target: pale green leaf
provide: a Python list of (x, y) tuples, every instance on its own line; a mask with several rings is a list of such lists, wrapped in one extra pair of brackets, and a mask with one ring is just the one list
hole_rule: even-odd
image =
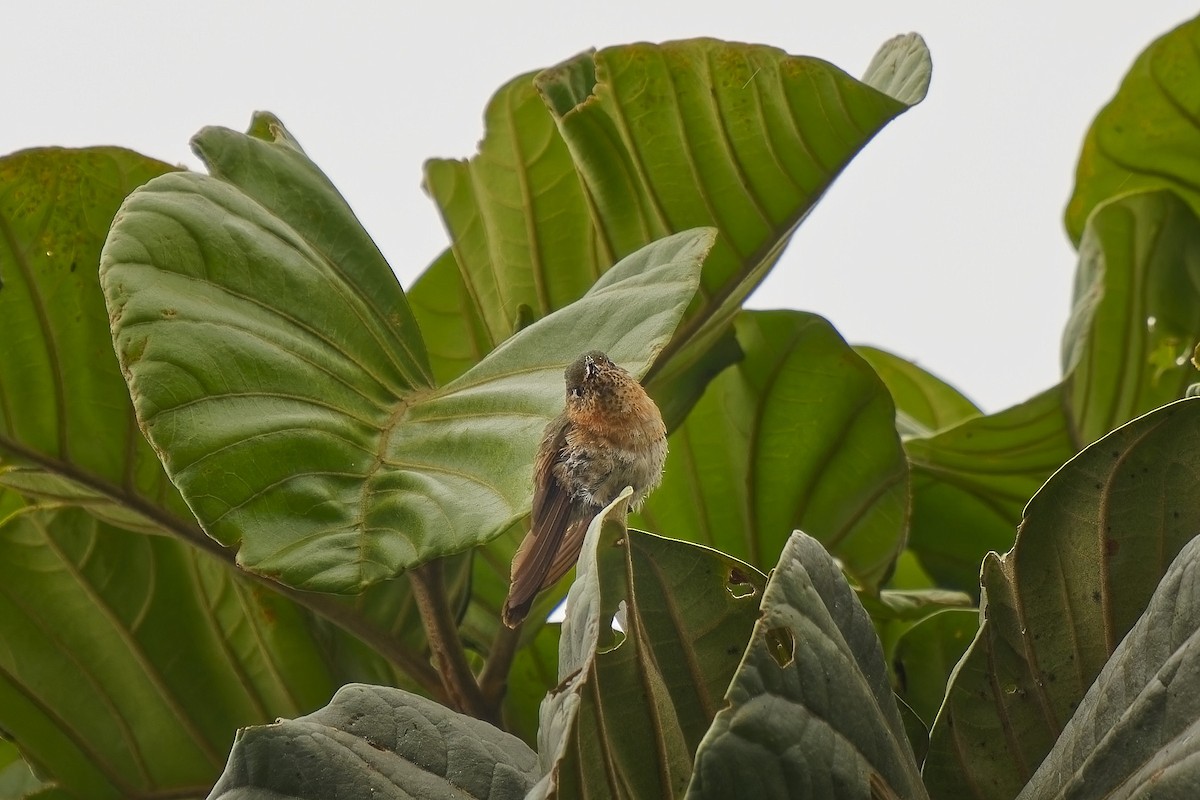
[(37, 778), (14, 744), (8, 740), (0, 739), (0, 800), (21, 800), (48, 786), (44, 782)]
[(912, 105), (921, 102), (927, 94), (932, 72), (932, 63), (929, 51), (920, 35), (915, 32), (896, 36), (884, 43), (868, 65), (863, 77), (863, 82), (900, 101)]
[(270, 120), (271, 142), (221, 129), (207, 129), (197, 137), (197, 149), (213, 167), (214, 175), (166, 175), (133, 194), (122, 207), (105, 248), (101, 269), (119, 359), (126, 370), (141, 425), (205, 530), (225, 545), (239, 545), (239, 564), (301, 588), (352, 592), (436, 557), (461, 552), (491, 539), (527, 511), (530, 495), (529, 468), (542, 427), (561, 407), (563, 367), (581, 351), (600, 348), (640, 376), (667, 341), (691, 297), (712, 233), (698, 230), (649, 246), (611, 271), (580, 301), (524, 330), (477, 367), (441, 389), (434, 389), (421, 340), (403, 294), (388, 267), (339, 195), (276, 122)]

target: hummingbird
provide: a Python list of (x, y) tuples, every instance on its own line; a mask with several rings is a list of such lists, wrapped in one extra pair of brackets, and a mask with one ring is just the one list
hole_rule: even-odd
[(515, 629), (526, 616), (537, 594), (559, 580), (577, 561), (587, 529), (593, 518), (629, 485), (634, 491), (623, 512), (634, 511), (660, 482), (667, 452), (666, 429), (658, 408), (635, 377), (599, 351), (589, 351), (570, 364), (564, 374), (566, 388), (565, 407), (546, 427), (534, 463), (534, 492), (530, 529), (513, 558), (509, 591), (502, 613), (504, 624)]

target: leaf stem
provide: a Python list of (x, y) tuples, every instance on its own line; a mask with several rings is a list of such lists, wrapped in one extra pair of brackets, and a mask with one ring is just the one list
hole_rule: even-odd
[(486, 721), (495, 722), (496, 718), (486, 702), (467, 660), (447, 598), (441, 560), (437, 559), (409, 570), (410, 583), (442, 683), (453, 707), (462, 712)]

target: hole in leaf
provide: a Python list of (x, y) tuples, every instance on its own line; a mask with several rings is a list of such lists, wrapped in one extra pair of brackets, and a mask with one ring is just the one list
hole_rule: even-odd
[(795, 639), (790, 629), (783, 627), (769, 629), (766, 634), (766, 644), (771, 655), (781, 669), (786, 668), (793, 663), (795, 652)]
[(757, 593), (756, 587), (750, 583), (748, 576), (738, 568), (735, 567), (730, 570), (726, 585), (727, 590), (732, 597), (739, 599), (746, 597), (753, 596)]
[(626, 619), (628, 611), (628, 607), (625, 600), (621, 600), (618, 604), (617, 610), (612, 619), (611, 625), (615, 630), (623, 632), (626, 628)]
[(606, 653), (617, 649), (623, 644), (627, 637), (624, 631), (614, 624), (607, 632), (601, 631), (597, 645), (597, 653)]
[(602, 626), (597, 645), (597, 653), (605, 653), (617, 649), (626, 640), (625, 625), (627, 610), (627, 603), (623, 600), (618, 603), (618, 607), (610, 619), (607, 626)]

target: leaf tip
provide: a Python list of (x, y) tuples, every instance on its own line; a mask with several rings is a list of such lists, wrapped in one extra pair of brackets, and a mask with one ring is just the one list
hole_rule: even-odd
[(911, 32), (893, 37), (883, 44), (872, 59), (863, 76), (863, 82), (909, 107), (921, 102), (927, 94), (932, 72), (932, 61), (927, 45), (919, 33)]

